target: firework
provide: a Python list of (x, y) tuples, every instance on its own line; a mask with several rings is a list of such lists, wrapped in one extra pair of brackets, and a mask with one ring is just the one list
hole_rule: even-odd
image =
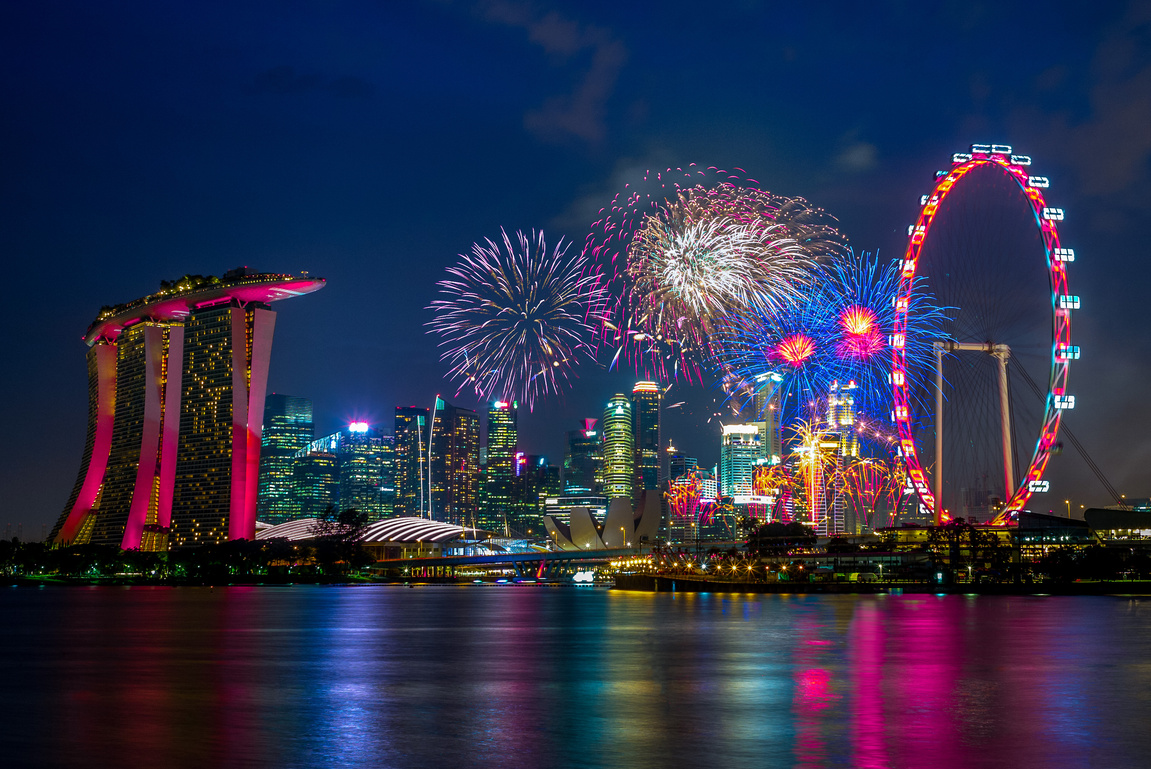
[[(798, 301), (778, 307), (755, 307), (728, 315), (716, 330), (715, 358), (726, 374), (725, 389), (736, 397), (748, 398), (769, 374), (781, 378), (780, 401), (790, 419), (812, 419), (814, 404), (839, 383), (854, 383), (855, 410), (869, 414), (886, 415), (890, 410), (891, 338), (900, 278), (899, 262), (882, 263), (870, 254), (857, 255), (849, 250), (816, 264), (810, 271), (808, 294)], [(942, 338), (943, 311), (936, 306), (922, 281), (912, 293), (906, 340), (908, 375), (921, 379), (930, 370), (933, 344)]]
[(604, 296), (594, 277), (588, 273), (583, 255), (567, 256), (568, 247), (562, 240), (549, 252), (543, 231), (529, 235), (516, 231), (514, 239), (501, 229), (501, 240), (474, 244), (470, 255), (461, 255), (459, 264), (447, 270), (452, 277), (438, 283), (441, 297), (430, 304), (436, 318), (427, 324), (443, 338), (441, 360), (450, 364), (449, 377), (459, 382), (460, 388), (470, 387), (481, 397), (525, 401), (531, 409), (537, 397), (557, 392), (570, 378), (573, 367), (581, 360), (595, 357), (589, 316), (600, 314)]
[(712, 328), (720, 317), (758, 305), (776, 309), (799, 298), (812, 261), (840, 248), (842, 241), (826, 214), (800, 199), (785, 198), (757, 189), (755, 181), (720, 169), (691, 167), (646, 174), (639, 186), (628, 185), (593, 226), (584, 248), (603, 286), (613, 298), (601, 321), (600, 346), (610, 353), (612, 367), (624, 359), (646, 377), (670, 380), (683, 373), (690, 380), (699, 378), (701, 364), (714, 362)]

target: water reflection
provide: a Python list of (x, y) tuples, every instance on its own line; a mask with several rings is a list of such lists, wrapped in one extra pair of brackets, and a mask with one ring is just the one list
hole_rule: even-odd
[(746, 596), (642, 594), (511, 586), (500, 588), (237, 588), (8, 590), (0, 594), (0, 653), (9, 665), (0, 681), (0, 750), (5, 766), (189, 767), (210, 766), (628, 766), (855, 766), (860, 767), (1141, 766), (1151, 745), (1145, 726), (1151, 713), (1151, 622), (1145, 601), (1113, 598), (992, 598), (921, 596)]

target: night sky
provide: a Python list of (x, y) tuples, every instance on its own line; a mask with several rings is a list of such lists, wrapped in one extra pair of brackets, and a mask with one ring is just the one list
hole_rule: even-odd
[[(0, 525), (21, 523), (30, 539), (58, 517), (74, 482), (85, 437), (87, 389), (82, 334), (101, 305), (129, 301), (185, 273), (218, 274), (238, 265), (324, 276), (329, 285), (317, 294), (279, 303), (269, 390), (313, 398), (319, 435), (358, 417), (390, 427), (394, 405), (430, 405), (437, 391), (461, 405), (479, 405), (448, 382), (425, 328), (435, 284), (458, 253), (501, 228), (538, 228), (581, 244), (596, 211), (645, 170), (695, 164), (742, 168), (770, 191), (805, 197), (836, 215), (855, 248), (896, 257), (933, 173), (973, 142), (1008, 142), (1053, 180), (1048, 201), (1067, 210), (1060, 237), (1079, 254), (1069, 274), (1084, 307), (1075, 317), (1073, 339), (1084, 351), (1069, 380), (1079, 404), (1066, 420), (1116, 486), (1130, 497), (1151, 495), (1151, 346), (1146, 259), (1151, 191), (1151, 5), (1111, 3), (898, 2), (861, 4), (524, 2), (37, 2), (0, 4), (0, 245), (5, 273), (7, 352), (1, 384)], [(524, 449), (561, 460), (563, 434), (636, 377), (584, 367), (572, 391), (520, 417)], [(708, 422), (716, 392), (680, 384), (669, 400), (689, 402), (669, 419), (665, 436), (710, 463), (718, 454), (718, 425)], [(1109, 498), (1071, 449), (1049, 466), (1053, 492), (1032, 508), (1108, 504)]]

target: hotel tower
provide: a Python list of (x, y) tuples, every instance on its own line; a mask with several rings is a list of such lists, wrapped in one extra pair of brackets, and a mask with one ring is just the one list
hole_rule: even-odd
[(324, 279), (249, 272), (242, 267), (220, 277), (186, 276), (174, 282), (163, 282), (159, 292), (125, 304), (103, 308), (83, 338), (88, 347), (89, 412), (87, 438), (75, 487), (48, 541), (59, 544), (108, 543), (126, 549), (156, 550), (254, 537), (263, 409), (275, 316), (269, 303), (315, 291), (324, 286)]

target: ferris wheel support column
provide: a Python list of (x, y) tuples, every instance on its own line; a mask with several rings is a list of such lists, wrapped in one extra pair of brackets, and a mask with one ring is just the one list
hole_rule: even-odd
[(943, 470), (942, 456), (943, 452), (943, 359), (946, 344), (937, 342), (934, 346), (936, 361), (935, 392), (935, 466), (933, 476), (933, 482), (935, 506), (934, 514), (936, 526), (941, 526), (943, 522), (942, 490)]
[(1004, 469), (1005, 489), (1004, 504), (1008, 501), (1015, 487), (1014, 476), (1012, 441), (1010, 426), (1010, 410), (1007, 371), (1007, 365), (1010, 354), (1010, 349), (1007, 345), (997, 344), (992, 347), (990, 352), (998, 360), (998, 384), (1000, 401), (1002, 446), (1004, 461)]

